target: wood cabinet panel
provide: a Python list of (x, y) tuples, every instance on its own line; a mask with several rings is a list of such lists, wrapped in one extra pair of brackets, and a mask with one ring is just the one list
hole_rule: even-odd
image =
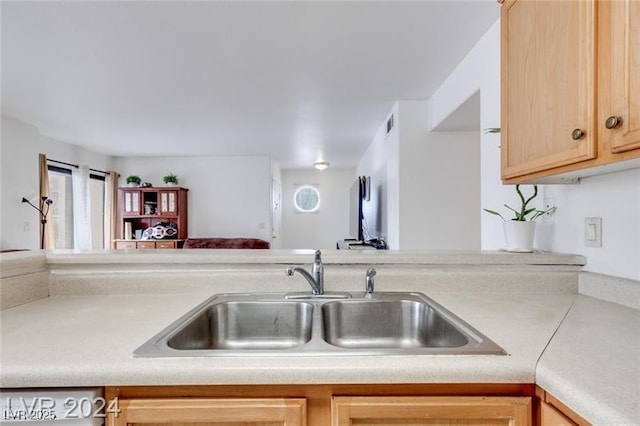
[[(116, 248), (126, 248), (149, 249), (161, 248), (165, 249), (174, 248), (180, 248), (188, 235), (188, 204), (187, 199), (188, 189), (179, 187), (173, 188), (119, 188), (119, 216), (120, 240), (116, 240)], [(160, 225), (166, 226), (167, 222), (174, 224), (177, 231), (169, 234), (158, 236), (154, 234), (155, 240), (143, 240), (140, 236), (144, 230)], [(130, 236), (126, 229), (130, 229)]]
[(170, 190), (164, 190), (158, 192), (158, 213), (162, 215), (177, 215), (178, 211), (178, 192)]
[(181, 248), (184, 243), (184, 240), (176, 240), (172, 239), (170, 240), (145, 240), (141, 241), (131, 240), (116, 240), (116, 249), (176, 249)]
[[(528, 384), (449, 384), (373, 384), (331, 385), (226, 385), (105, 387), (105, 395), (109, 402), (117, 398), (121, 401), (159, 399), (179, 400), (203, 399), (207, 400), (228, 399), (304, 399), (306, 403), (306, 425), (311, 426), (330, 426), (332, 422), (332, 404), (334, 399), (348, 395), (352, 398), (397, 398), (408, 402), (421, 397), (440, 398), (445, 401), (473, 399), (485, 401), (495, 398), (503, 401), (524, 398), (526, 406), (535, 394), (536, 385)], [(471, 417), (458, 421), (448, 419), (446, 425), (466, 424), (462, 421), (472, 421)], [(402, 423), (390, 423), (395, 426), (399, 424), (420, 424), (405, 416)], [(364, 424), (369, 419), (354, 418), (351, 424)], [(480, 425), (491, 425), (486, 418), (481, 418)], [(387, 419), (381, 418), (375, 424), (384, 425)], [(458, 405), (463, 413), (465, 405)], [(154, 423), (145, 423), (146, 426)]]
[(116, 249), (135, 249), (137, 248), (136, 243), (135, 241), (116, 241)]
[(173, 249), (177, 248), (177, 242), (175, 241), (156, 241), (155, 244), (155, 248), (158, 249)]
[(140, 241), (136, 243), (136, 248), (141, 249), (155, 249), (156, 247), (156, 243), (152, 241), (147, 242), (145, 241)]
[(436, 426), (446, 425), (485, 426), (512, 426), (531, 425), (531, 397), (334, 397), (332, 401), (332, 426), (359, 425), (363, 426), (384, 425), (390, 426), (413, 425)]
[[(536, 171), (587, 160), (596, 156), (595, 108), (595, 0), (572, 1), (540, 1), (518, 0), (505, 3), (502, 10), (503, 51), (502, 74), (503, 83), (502, 104), (502, 178), (508, 178)], [(577, 129), (584, 133), (580, 138), (572, 134)]]
[[(582, 177), (640, 166), (640, 3), (636, 0), (589, 0), (581, 1), (505, 0), (502, 7), (502, 129), (501, 160), (502, 178), (505, 183), (529, 183), (570, 182)], [(575, 141), (570, 134), (577, 128), (585, 134)]]
[(121, 195), (120, 199), (121, 203), (120, 210), (122, 214), (126, 216), (131, 216), (140, 215), (142, 206), (141, 198), (141, 194), (140, 190), (136, 189), (121, 189)]
[(282, 426), (281, 422), (217, 422), (200, 422), (178, 423), (174, 422), (168, 423), (148, 423), (129, 423), (129, 426), (143, 425), (146, 426)]
[(610, 71), (608, 75), (610, 79), (610, 111), (605, 111), (600, 119), (605, 126), (608, 117), (617, 117), (621, 122), (618, 126), (607, 130), (611, 139), (611, 148), (613, 152), (621, 152), (640, 148), (640, 2), (631, 0), (623, 1), (617, 0), (609, 3), (610, 9), (610, 27), (602, 30), (610, 29), (610, 46), (600, 54), (610, 56)]
[(282, 426), (282, 422), (217, 422), (190, 422), (186, 423), (182, 422), (160, 423), (128, 423), (129, 426), (135, 426), (139, 425), (150, 426)]
[(572, 421), (567, 417), (550, 405), (545, 402), (541, 402), (540, 413), (541, 411), (540, 426), (577, 426), (577, 424)]
[(537, 393), (540, 398), (540, 402), (539, 406), (540, 410), (539, 417), (539, 422), (540, 426), (591, 426), (591, 424), (582, 417), (551, 394), (538, 387)]
[(251, 426), (306, 426), (306, 401), (300, 398), (246, 399), (188, 399), (152, 399), (124, 400), (120, 401), (120, 414), (109, 414), (107, 418), (107, 426), (160, 425), (169, 425), (176, 426), (180, 425)]

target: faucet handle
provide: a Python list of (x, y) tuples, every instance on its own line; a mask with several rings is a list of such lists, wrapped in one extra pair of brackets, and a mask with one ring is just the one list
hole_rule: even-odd
[(288, 276), (292, 276), (294, 275), (294, 271), (293, 267), (289, 267), (285, 268), (285, 275)]

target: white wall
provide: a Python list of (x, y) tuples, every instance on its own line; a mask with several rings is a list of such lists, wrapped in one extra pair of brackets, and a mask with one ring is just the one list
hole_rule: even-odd
[(429, 101), (403, 101), (399, 103), (400, 159), (400, 248), (407, 249), (478, 250), (480, 246), (480, 221), (478, 215), (469, 215), (469, 211), (477, 210), (480, 202), (479, 186), (480, 166), (479, 132), (430, 132), (429, 113)]
[(117, 157), (115, 166), (121, 175), (121, 185), (123, 185), (127, 176), (131, 174), (139, 175), (143, 181), (151, 182), (155, 186), (163, 186), (162, 177), (170, 172), (178, 175), (179, 185), (189, 189), (188, 201), (189, 237), (243, 237), (260, 238), (271, 242), (271, 161), (269, 157), (131, 157), (127, 158)]
[[(640, 279), (640, 169), (635, 169), (581, 179), (580, 183), (575, 185), (549, 185), (544, 188), (546, 196), (554, 198), (558, 206), (553, 225), (553, 247), (555, 251), (584, 254), (587, 258), (586, 270), (638, 280)], [(601, 217), (603, 231), (602, 248), (586, 247), (584, 243), (584, 221), (585, 217)]]
[[(355, 171), (351, 169), (328, 169), (323, 171), (311, 170), (282, 170), (283, 215), (282, 226), (282, 249), (335, 249), (337, 241), (349, 237), (349, 190), (355, 179)], [(294, 193), (302, 185), (310, 185), (316, 187), (320, 193), (320, 205), (317, 211), (309, 213), (301, 213), (296, 210), (294, 204)]]
[(45, 153), (48, 158), (75, 164), (85, 164), (92, 168), (108, 171), (113, 169), (113, 158), (108, 156), (89, 151), (77, 146), (52, 139), (41, 135), (37, 127), (3, 116), (0, 142), (1, 162), (1, 203), (0, 232), (1, 236), (0, 249), (24, 248), (31, 249), (39, 249), (39, 216), (36, 210), (21, 202), (22, 196), (29, 199), (38, 198), (39, 192), (38, 153)]
[[(481, 115), (480, 120), (481, 129), (500, 127), (500, 21), (497, 21), (466, 56), (432, 96), (432, 105), (431, 116), (433, 127), (438, 125), (476, 93), (480, 92)], [(503, 186), (500, 176), (500, 134), (486, 134), (482, 131), (480, 138), (481, 173), (480, 180), (480, 207), (498, 210), (505, 203), (516, 204), (517, 196), (512, 186)], [(502, 222), (496, 217), (483, 213), (481, 208), (468, 214), (479, 216), (481, 231), (481, 249), (486, 250), (496, 250), (504, 248), (504, 240)]]
[[(479, 182), (480, 170), (480, 159), (479, 132), (430, 132), (429, 101), (399, 101), (393, 110), (396, 127), (386, 136), (386, 125), (382, 125), (356, 169), (359, 175), (372, 175), (372, 202), (364, 207), (378, 212), (381, 218), (374, 228), (386, 239), (391, 249), (452, 249), (471, 250), (480, 248), (480, 216), (469, 215), (470, 210), (479, 210), (480, 190)], [(364, 216), (375, 217), (367, 212)]]
[[(363, 203), (364, 216), (368, 218), (367, 227), (369, 231), (369, 237), (384, 238), (391, 249), (398, 249), (400, 237), (399, 219), (400, 215), (399, 190), (399, 136), (397, 123), (387, 135), (386, 126), (387, 117), (380, 126), (377, 132), (357, 166), (356, 171), (356, 176), (371, 176), (370, 201)], [(399, 103), (395, 103), (389, 115), (394, 115), (394, 119), (398, 117)]]
[[(539, 223), (535, 244), (537, 248), (585, 255), (587, 259), (585, 270), (632, 279), (640, 280), (640, 170), (632, 170), (582, 179), (577, 185), (553, 185), (541, 186), (537, 204), (540, 208), (544, 197), (553, 197), (558, 208), (552, 223)], [(443, 120), (467, 99), (479, 90), (481, 97), (481, 128), (500, 127), (500, 29), (498, 21), (483, 37), (435, 93), (433, 97), (432, 119), (435, 126)], [(504, 203), (517, 206), (517, 197), (512, 186), (502, 185), (500, 178), (500, 135), (493, 134), (483, 135), (481, 143), (481, 207), (499, 209)], [(482, 250), (495, 250), (505, 247), (501, 221), (487, 214), (481, 214)], [(603, 217), (603, 248), (589, 248), (584, 245), (584, 217)]]

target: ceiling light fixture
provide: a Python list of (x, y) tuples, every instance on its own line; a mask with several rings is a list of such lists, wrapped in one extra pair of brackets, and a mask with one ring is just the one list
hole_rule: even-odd
[(324, 170), (328, 168), (330, 164), (327, 162), (315, 162), (314, 165), (315, 168), (319, 170)]

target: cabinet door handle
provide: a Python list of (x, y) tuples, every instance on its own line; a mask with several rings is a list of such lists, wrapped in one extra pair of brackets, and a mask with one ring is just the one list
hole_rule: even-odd
[(581, 129), (577, 128), (573, 130), (571, 135), (573, 139), (573, 140), (577, 140), (581, 139), (585, 136), (585, 132)]
[(613, 116), (611, 116), (606, 119), (605, 123), (605, 127), (608, 129), (613, 129), (620, 126), (622, 123), (622, 119), (619, 117)]

